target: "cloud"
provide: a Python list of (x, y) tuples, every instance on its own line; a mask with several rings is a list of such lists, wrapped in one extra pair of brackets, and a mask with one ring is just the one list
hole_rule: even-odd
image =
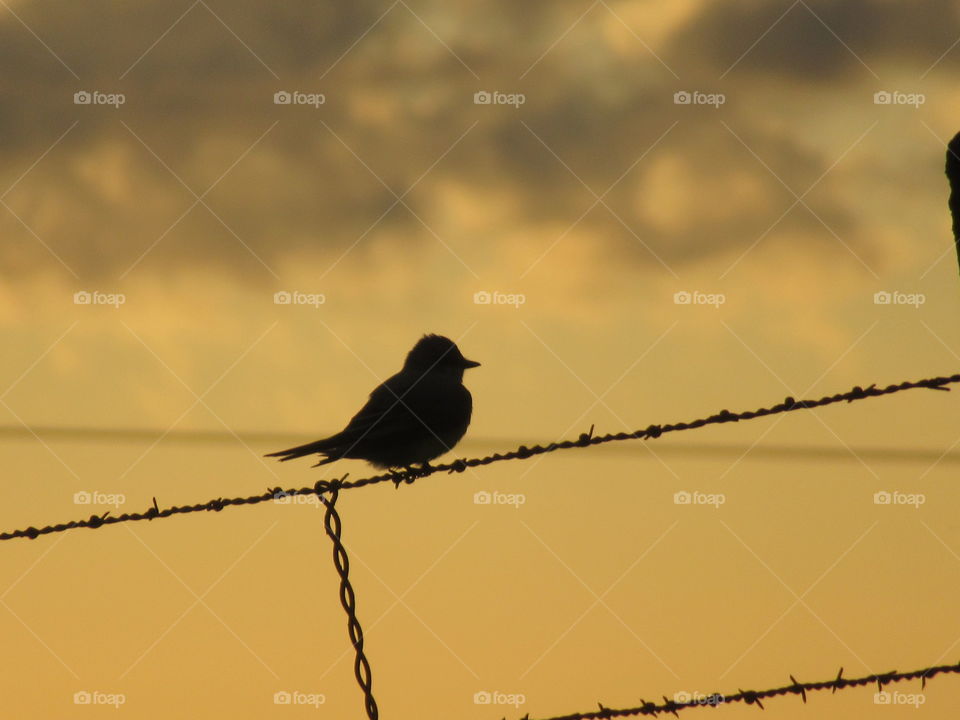
[[(564, 36), (578, 17), (547, 3), (468, 8), (456, 16), (443, 8), (385, 8), (369, 1), (320, 7), (302, 2), (244, 12), (230, 6), (196, 4), (178, 21), (180, 11), (150, 0), (133, 7), (96, 0), (82, 8), (59, 0), (42, 0), (17, 11), (68, 67), (61, 64), (10, 15), (0, 21), (0, 65), (6, 68), (0, 112), (0, 192), (50, 150), (4, 199), (19, 220), (0, 207), (0, 228), (12, 241), (0, 247), (0, 263), (25, 277), (53, 269), (70, 276), (53, 255), (80, 277), (110, 279), (176, 271), (179, 266), (210, 267), (256, 282), (272, 282), (285, 257), (304, 256), (321, 274), (346, 252), (362, 259), (376, 243), (456, 243), (473, 228), (436, 205), (449, 187), (483, 205), (467, 215), (506, 221), (540, 243), (546, 229), (569, 227), (622, 175), (601, 205), (578, 220), (614, 257), (659, 268), (645, 243), (670, 266), (748, 248), (793, 200), (776, 177), (799, 193), (828, 169), (840, 153), (799, 136), (797, 128), (770, 120), (776, 109), (758, 106), (750, 72), (821, 79), (855, 71), (859, 64), (801, 4), (791, 10), (722, 88), (731, 98), (721, 109), (675, 106), (672, 93), (717, 78), (785, 8), (750, 2), (745, 6), (707, 6), (671, 35), (620, 23), (616, 5), (592, 9)], [(869, 57), (942, 52), (955, 21), (929, 27), (899, 7), (859, 1), (811, 6), (856, 51)], [(824, 192), (816, 204), (817, 215), (856, 247), (855, 219), (836, 193)], [(521, 107), (474, 105), (478, 89), (525, 94)], [(77, 90), (125, 94), (120, 108), (73, 104)], [(785, 232), (825, 232), (817, 218), (798, 210), (782, 220)], [(273, 104), (277, 90), (324, 94), (319, 107)], [(883, 30), (891, 19), (921, 34), (917, 50), (903, 35)], [(637, 37), (662, 37), (663, 48), (647, 48)], [(749, 145), (749, 151), (720, 123), (721, 119)], [(453, 272), (468, 272), (452, 259)]]
[[(839, 81), (874, 81), (873, 72), (882, 75), (883, 65), (910, 63), (924, 71), (951, 47), (960, 33), (960, 14), (951, 0), (935, 0), (925, 3), (921, 13), (916, 5), (878, 0), (828, 0), (796, 2), (767, 2), (761, 0), (724, 4), (711, 3), (674, 35), (667, 54), (689, 61), (691, 65), (727, 73), (767, 75), (816, 83)], [(943, 61), (955, 68), (960, 60), (960, 53), (952, 53)]]

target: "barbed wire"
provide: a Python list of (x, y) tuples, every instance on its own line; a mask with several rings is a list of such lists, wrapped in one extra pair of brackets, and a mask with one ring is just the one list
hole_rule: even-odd
[[(906, 672), (893, 671), (882, 674), (873, 674), (857, 678), (844, 678), (842, 666), (835, 678), (827, 681), (800, 683), (790, 674), (792, 684), (771, 689), (756, 691), (749, 690), (727, 695), (716, 693), (709, 695), (698, 695), (682, 702), (664, 697), (664, 702), (659, 704), (642, 700), (640, 706), (622, 709), (605, 708), (601, 703), (598, 710), (552, 717), (544, 720), (592, 720), (643, 715), (656, 715), (660, 713), (670, 713), (678, 717), (678, 711), (698, 707), (716, 707), (728, 703), (739, 702), (765, 709), (761, 700), (789, 694), (799, 695), (806, 704), (808, 691), (820, 691), (831, 689), (831, 694), (839, 690), (877, 684), (879, 693), (883, 693), (885, 685), (908, 680), (921, 679), (921, 690), (925, 689), (926, 681), (941, 673), (960, 674), (960, 663), (953, 665), (942, 665)], [(528, 713), (520, 720), (531, 720)]]
[(356, 597), (349, 579), (349, 560), (341, 538), (342, 524), (335, 507), (339, 492), (334, 488), (330, 493), (329, 499), (323, 495), (318, 496), (325, 506), (324, 526), (327, 534), (333, 542), (333, 559), (336, 570), (340, 578), (340, 599), (348, 619), (348, 633), (356, 653), (354, 669), (356, 679), (364, 696), (365, 709), (369, 720), (378, 720), (378, 707), (372, 693), (372, 675), (370, 666), (364, 652), (364, 641), (362, 628), (356, 614)]
[[(218, 511), (231, 506), (287, 499), (296, 495), (317, 495), (325, 507), (324, 527), (333, 544), (333, 562), (340, 579), (340, 600), (347, 617), (348, 634), (355, 651), (354, 675), (363, 694), (367, 720), (378, 720), (378, 707), (372, 693), (372, 672), (364, 651), (363, 631), (356, 614), (356, 596), (349, 578), (349, 558), (341, 539), (342, 523), (335, 507), (340, 491), (390, 481), (398, 486), (440, 472), (462, 472), (468, 468), (513, 459), (523, 459), (554, 451), (634, 439), (655, 439), (666, 433), (737, 421), (885, 395), (916, 388), (948, 390), (947, 385), (960, 382), (960, 374), (878, 387), (874, 385), (812, 400), (797, 401), (791, 397), (772, 407), (734, 413), (725, 409), (711, 416), (689, 422), (651, 426), (634, 432), (593, 436), (593, 427), (576, 440), (529, 447), (522, 445), (514, 451), (439, 465), (382, 474), (351, 481), (346, 477), (318, 481), (311, 487), (287, 490), (273, 488), (260, 495), (232, 498), (220, 498), (201, 504), (160, 509), (154, 496), (152, 507), (143, 513), (128, 513), (118, 516), (102, 515), (62, 524), (0, 533), (0, 539), (29, 538), (79, 527), (97, 528), (125, 521), (147, 520), (203, 510)], [(842, 667), (835, 680), (815, 683), (799, 683), (791, 675), (792, 685), (760, 691), (743, 691), (728, 695), (715, 694), (683, 701), (665, 699), (661, 704), (641, 700), (641, 705), (633, 708), (611, 709), (600, 704), (598, 711), (554, 717), (549, 720), (584, 720), (658, 714), (666, 711), (678, 716), (678, 710), (740, 701), (763, 709), (762, 699), (790, 693), (800, 694), (805, 703), (807, 690), (841, 689), (877, 683), (881, 693), (885, 684), (921, 677), (925, 688), (926, 680), (940, 673), (959, 673), (959, 665), (937, 666), (907, 673), (894, 672), (845, 680)]]
[(852, 402), (918, 388), (948, 391), (947, 385), (960, 382), (960, 373), (879, 387), (873, 384), (865, 388), (856, 386), (849, 391), (810, 400), (796, 400), (790, 396), (774, 406), (750, 411), (732, 412), (725, 409), (711, 416), (687, 422), (660, 425), (655, 424), (640, 430), (595, 436), (592, 428), (577, 439), (529, 447), (522, 445), (515, 450), (479, 458), (466, 459), (399, 472), (389, 472), (350, 481), (344, 476), (338, 479), (320, 480), (312, 486), (291, 489), (271, 488), (264, 493), (244, 497), (218, 498), (202, 503), (160, 509), (154, 496), (152, 506), (143, 512), (112, 515), (108, 512), (83, 519), (38, 528), (34, 526), (0, 533), (0, 540), (23, 538), (35, 539), (39, 536), (84, 527), (92, 530), (116, 523), (160, 519), (175, 515), (204, 511), (218, 512), (227, 507), (254, 504), (301, 495), (322, 495), (327, 492), (358, 488), (390, 481), (399, 486), (440, 472), (459, 473), (469, 468), (510, 460), (527, 458), (560, 450), (581, 448), (613, 442), (640, 439), (655, 439), (667, 433), (693, 429), (709, 425), (740, 421), (845, 402)]

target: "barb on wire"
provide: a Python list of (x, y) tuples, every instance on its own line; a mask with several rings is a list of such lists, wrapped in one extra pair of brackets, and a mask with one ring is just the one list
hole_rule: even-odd
[(323, 493), (318, 493), (320, 499), (325, 506), (324, 526), (327, 534), (332, 539), (334, 564), (340, 579), (340, 599), (348, 619), (348, 632), (356, 654), (354, 669), (357, 682), (364, 694), (365, 709), (369, 720), (378, 720), (378, 707), (372, 693), (372, 675), (370, 666), (364, 652), (364, 641), (362, 629), (356, 614), (356, 598), (349, 576), (349, 560), (341, 539), (342, 523), (335, 507), (339, 494), (340, 480), (335, 480), (328, 483), (329, 499)]
[[(524, 459), (550, 452), (636, 439), (655, 439), (667, 433), (693, 429), (711, 425), (746, 420), (805, 409), (811, 409), (842, 402), (852, 402), (918, 388), (947, 391), (948, 385), (960, 382), (960, 373), (879, 387), (873, 384), (865, 388), (857, 386), (846, 392), (809, 400), (796, 400), (790, 396), (774, 406), (735, 413), (725, 409), (711, 416), (686, 422), (651, 426), (628, 433), (624, 432), (597, 436), (592, 433), (581, 433), (578, 439), (528, 447), (523, 445), (512, 451), (490, 455), (482, 458), (460, 459), (447, 463), (400, 472), (390, 472), (350, 481), (342, 478), (337, 489), (346, 490), (392, 481), (396, 486), (441, 472), (462, 472), (469, 468), (507, 460)], [(278, 488), (269, 489), (264, 493), (245, 497), (217, 498), (204, 503), (158, 509), (156, 502), (143, 513), (105, 514), (65, 523), (0, 532), (0, 540), (19, 538), (34, 539), (42, 535), (83, 527), (94, 529), (121, 522), (151, 520), (200, 511), (219, 511), (227, 507), (260, 503), (295, 495), (319, 495), (330, 490), (328, 481), (318, 481), (316, 485), (285, 490)]]
[[(926, 681), (940, 674), (960, 674), (960, 663), (953, 665), (940, 665), (903, 673), (894, 671), (882, 674), (874, 674), (856, 678), (843, 678), (843, 667), (834, 680), (800, 683), (790, 674), (792, 684), (765, 690), (741, 690), (737, 693), (726, 695), (716, 693), (706, 696), (700, 696), (681, 701), (665, 698), (663, 703), (647, 702), (641, 699), (641, 705), (632, 708), (614, 709), (599, 705), (599, 710), (553, 717), (545, 720), (590, 720), (647, 715), (655, 716), (660, 713), (670, 713), (678, 717), (678, 711), (698, 707), (716, 707), (729, 703), (742, 702), (763, 709), (762, 699), (791, 694), (800, 696), (803, 702), (807, 703), (807, 692), (830, 689), (831, 693), (849, 688), (876, 684), (880, 693), (884, 693), (884, 685), (921, 678), (921, 689), (925, 689)], [(529, 714), (521, 720), (530, 720)]]

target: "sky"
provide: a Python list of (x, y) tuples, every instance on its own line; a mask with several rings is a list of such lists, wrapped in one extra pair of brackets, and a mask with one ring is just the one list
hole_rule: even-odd
[[(475, 406), (469, 433), (445, 460), (597, 433), (628, 431), (735, 410), (960, 372), (960, 285), (943, 172), (945, 145), (960, 129), (960, 10), (944, 0), (916, 3), (876, 0), (459, 2), (414, 0), (313, 3), (0, 0), (0, 422), (2, 530), (226, 497), (375, 472), (361, 461), (274, 463), (262, 454), (338, 431), (425, 332), (445, 334), (481, 366), (465, 375)], [(952, 478), (960, 457), (957, 394), (914, 389), (897, 395), (431, 476), (395, 490), (389, 483), (342, 493), (338, 505), (376, 696), (383, 717), (543, 718), (661, 698), (823, 680), (956, 662), (960, 652), (960, 527)], [(0, 572), (0, 632), (8, 649), (0, 693), (16, 717), (361, 717), (362, 710), (331, 551), (317, 503), (266, 504), (3, 542)], [(960, 687), (949, 675), (878, 699), (870, 688), (766, 703), (785, 718), (951, 717)], [(733, 719), (756, 711), (739, 705), (715, 711)]]

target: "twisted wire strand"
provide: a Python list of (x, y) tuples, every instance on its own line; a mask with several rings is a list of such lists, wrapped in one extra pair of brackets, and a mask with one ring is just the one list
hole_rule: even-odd
[(346, 475), (334, 481), (321, 480), (312, 486), (288, 489), (272, 488), (261, 494), (243, 497), (219, 498), (197, 504), (159, 508), (155, 497), (152, 506), (143, 512), (112, 515), (108, 512), (84, 519), (40, 527), (33, 526), (0, 533), (0, 540), (23, 538), (35, 539), (40, 536), (82, 527), (92, 529), (123, 522), (149, 520), (202, 511), (218, 512), (224, 508), (282, 499), (297, 495), (321, 495), (329, 491), (333, 482), (341, 490), (352, 489), (385, 482), (411, 483), (439, 472), (460, 473), (470, 468), (508, 460), (525, 459), (550, 452), (636, 439), (655, 439), (667, 433), (695, 429), (709, 425), (735, 422), (845, 402), (849, 403), (918, 388), (949, 391), (948, 385), (960, 382), (960, 373), (879, 387), (873, 384), (865, 388), (857, 386), (846, 392), (809, 400), (795, 400), (792, 396), (771, 407), (735, 412), (724, 409), (708, 417), (671, 424), (654, 424), (640, 430), (595, 436), (592, 428), (577, 439), (529, 447), (522, 445), (515, 450), (479, 458), (460, 459), (447, 463), (399, 472), (389, 472), (349, 481)]
[(336, 570), (340, 578), (340, 599), (348, 619), (348, 633), (356, 654), (354, 668), (355, 676), (359, 686), (364, 695), (364, 705), (369, 720), (378, 720), (378, 708), (372, 692), (372, 672), (364, 651), (364, 641), (362, 628), (356, 614), (356, 597), (349, 576), (349, 559), (341, 539), (342, 523), (335, 507), (340, 492), (337, 483), (332, 483), (329, 492), (329, 498), (321, 494), (320, 499), (325, 506), (324, 527), (333, 544), (333, 559)]

